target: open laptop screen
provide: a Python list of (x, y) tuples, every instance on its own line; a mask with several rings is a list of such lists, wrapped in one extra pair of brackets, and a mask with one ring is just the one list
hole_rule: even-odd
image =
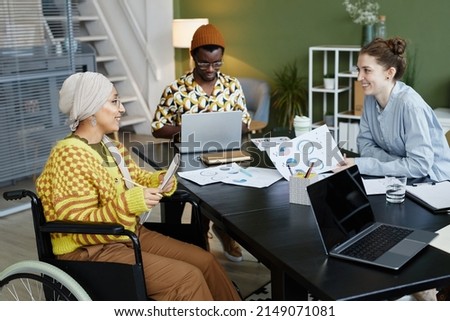
[(242, 136), (242, 111), (228, 111), (226, 112), (209, 112), (194, 114), (182, 114), (182, 121), (180, 143), (178, 147), (181, 153), (204, 152), (214, 152), (240, 149)]
[(360, 186), (362, 183), (359, 172), (355, 166), (350, 169), (339, 172), (308, 186), (307, 188), (310, 200), (327, 251), (329, 251), (350, 238), (375, 222), (374, 216), (368, 199), (365, 193)]

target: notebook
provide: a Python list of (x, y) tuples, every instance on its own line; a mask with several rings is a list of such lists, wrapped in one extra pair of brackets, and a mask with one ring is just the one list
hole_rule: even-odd
[(245, 152), (240, 150), (232, 150), (230, 151), (224, 151), (216, 153), (206, 153), (202, 154), (201, 159), (205, 164), (210, 165), (214, 165), (227, 163), (232, 162), (238, 162), (247, 161), (251, 160), (251, 156)]
[(361, 262), (396, 270), (400, 268), (424, 248), (437, 234), (432, 232), (408, 228), (376, 222), (370, 203), (364, 190), (361, 176), (356, 165), (348, 169), (334, 174), (308, 186), (307, 190), (313, 211), (325, 251), (329, 256)]
[(242, 130), (242, 111), (228, 111), (226, 112), (212, 112), (193, 114), (182, 114), (182, 121), (180, 142), (175, 145), (181, 153), (216, 152), (234, 150), (238, 150), (241, 148)]
[(450, 214), (450, 198), (442, 196), (447, 194), (450, 189), (450, 181), (443, 181), (435, 183), (433, 182), (415, 184), (406, 186), (406, 195), (418, 203), (424, 206), (430, 210), (435, 214)]

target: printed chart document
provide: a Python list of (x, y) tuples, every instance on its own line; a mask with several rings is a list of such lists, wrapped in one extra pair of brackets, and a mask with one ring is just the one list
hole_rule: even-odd
[(406, 186), (407, 195), (414, 200), (432, 211), (437, 214), (450, 214), (450, 198), (446, 196), (450, 188), (450, 181), (444, 181), (437, 183), (428, 183), (422, 184), (415, 186)]
[(289, 177), (298, 173), (306, 173), (311, 164), (314, 163), (313, 168), (313, 172), (320, 174), (331, 170), (336, 167), (339, 162), (343, 161), (344, 158), (328, 128), (325, 124), (315, 129), (299, 136), (291, 140), (282, 142), (274, 148), (270, 148), (268, 153), (272, 162), (283, 177), (289, 181)]
[(200, 185), (206, 185), (220, 182), (228, 184), (238, 185), (250, 187), (261, 188), (269, 186), (283, 177), (274, 169), (270, 169), (254, 167), (250, 167), (244, 168), (235, 163), (231, 163), (222, 165), (184, 172), (178, 172), (178, 175), (183, 178), (194, 182)]

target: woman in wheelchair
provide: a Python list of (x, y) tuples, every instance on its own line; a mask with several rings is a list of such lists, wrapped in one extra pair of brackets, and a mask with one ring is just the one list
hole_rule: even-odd
[[(57, 143), (53, 149), (42, 173), (36, 181), (36, 190), (43, 204), (46, 221), (64, 220), (70, 221), (119, 223), (129, 230), (137, 234), (140, 239), (147, 293), (150, 298), (158, 300), (240, 300), (239, 295), (223, 268), (212, 254), (194, 245), (182, 242), (147, 229), (139, 223), (139, 216), (158, 204), (163, 195), (169, 196), (176, 190), (177, 184), (174, 178), (161, 191), (158, 187), (165, 171), (149, 172), (138, 167), (122, 144), (109, 139), (106, 135), (118, 131), (120, 119), (125, 110), (112, 83), (102, 74), (91, 72), (73, 74), (65, 80), (60, 91), (60, 110), (67, 115), (72, 133)], [(129, 240), (119, 236), (97, 235), (52, 234), (53, 251), (58, 259), (128, 263), (134, 264), (134, 253)]]

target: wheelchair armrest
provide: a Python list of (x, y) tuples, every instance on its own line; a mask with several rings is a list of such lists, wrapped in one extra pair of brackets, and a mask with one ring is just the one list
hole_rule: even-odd
[(130, 231), (125, 229), (122, 225), (114, 223), (74, 222), (64, 221), (54, 221), (50, 222), (47, 222), (39, 226), (42, 233), (61, 233), (84, 234), (91, 234), (114, 235), (121, 235), (128, 236), (133, 244), (133, 248), (135, 253), (136, 263), (142, 265), (142, 257), (140, 249), (140, 242), (136, 234)]
[(162, 199), (159, 201), (164, 203), (171, 202), (182, 202), (197, 203), (192, 195), (192, 194), (187, 191), (183, 190), (176, 190), (171, 196), (167, 196), (162, 198)]
[(109, 223), (92, 223), (80, 222), (58, 221), (52, 221), (41, 225), (41, 231), (51, 233), (63, 233), (86, 234), (102, 234), (119, 235), (123, 235), (124, 230), (123, 226), (119, 224)]

